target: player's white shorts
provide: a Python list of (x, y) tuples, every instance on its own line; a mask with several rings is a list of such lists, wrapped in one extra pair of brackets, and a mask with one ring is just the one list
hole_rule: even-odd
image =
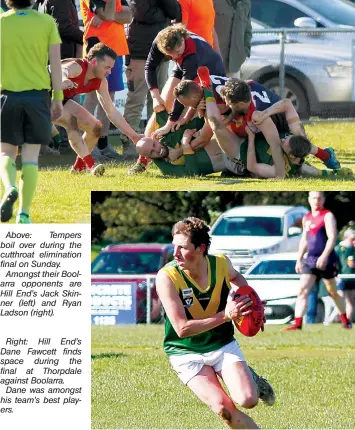
[(213, 367), (214, 371), (217, 372), (221, 371), (224, 367), (232, 363), (245, 361), (244, 356), (236, 340), (233, 340), (232, 342), (215, 351), (204, 353), (173, 355), (169, 357), (170, 364), (181, 380), (185, 385), (195, 376), (198, 374), (204, 365)]
[(239, 158), (238, 159), (239, 155), (232, 159), (232, 158), (228, 156), (225, 152), (222, 152), (225, 166), (228, 170), (239, 176), (245, 176), (246, 170), (246, 168)]

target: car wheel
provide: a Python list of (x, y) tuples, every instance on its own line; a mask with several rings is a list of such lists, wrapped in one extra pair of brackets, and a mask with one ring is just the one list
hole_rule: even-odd
[[(301, 85), (291, 78), (286, 76), (285, 81), (285, 98), (290, 99), (295, 108), (302, 119), (309, 119), (310, 115), (310, 111), (309, 104), (307, 97), (304, 90)], [(278, 76), (264, 81), (263, 85), (278, 94), (280, 93), (279, 80)]]

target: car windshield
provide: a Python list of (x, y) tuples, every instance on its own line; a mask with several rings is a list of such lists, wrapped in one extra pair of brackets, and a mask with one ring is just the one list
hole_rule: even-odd
[(271, 217), (227, 217), (221, 219), (211, 235), (222, 236), (282, 236), (282, 222), (281, 218)]
[(296, 260), (271, 260), (269, 261), (261, 261), (250, 271), (249, 275), (285, 275), (296, 274), (295, 270)]
[(162, 254), (158, 252), (103, 252), (96, 258), (92, 264), (92, 274), (139, 274), (156, 273), (162, 267)]
[(318, 13), (331, 21), (341, 25), (355, 26), (355, 6), (347, 1), (337, 0), (303, 0), (302, 3), (316, 11)]

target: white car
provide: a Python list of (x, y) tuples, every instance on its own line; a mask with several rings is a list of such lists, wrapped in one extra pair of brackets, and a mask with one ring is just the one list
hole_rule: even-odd
[(271, 254), (278, 252), (291, 252), (297, 250), (302, 231), (302, 219), (305, 214), (309, 212), (304, 206), (276, 206), (266, 205), (264, 206), (242, 206), (233, 208), (223, 213), (216, 221), (211, 229), (211, 243), (210, 252), (213, 254), (223, 254), (229, 257), (234, 267), (239, 271), (243, 273), (262, 255)]
[[(293, 320), (296, 300), (298, 294), (300, 289), (300, 276), (295, 272), (295, 268), (297, 257), (297, 252), (292, 253), (280, 253), (263, 257), (250, 268), (244, 275), (250, 284), (256, 291), (262, 300), (268, 300), (265, 309), (265, 315), (268, 324), (285, 324)], [(317, 322), (327, 321), (334, 308), (333, 300), (328, 296), (324, 286), (321, 285), (318, 302), (317, 317)]]

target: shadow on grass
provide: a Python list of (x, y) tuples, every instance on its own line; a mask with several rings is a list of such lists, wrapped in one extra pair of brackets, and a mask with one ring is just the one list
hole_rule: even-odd
[(115, 358), (120, 358), (126, 356), (126, 354), (120, 353), (102, 353), (98, 354), (91, 354), (91, 359), (94, 360), (98, 359)]

